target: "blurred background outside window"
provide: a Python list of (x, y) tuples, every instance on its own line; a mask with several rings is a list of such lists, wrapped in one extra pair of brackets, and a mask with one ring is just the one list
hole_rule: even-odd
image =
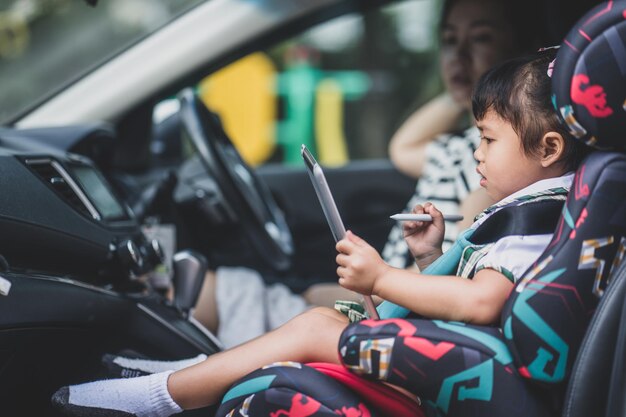
[(199, 85), (200, 94), (209, 107), (221, 116), (225, 129), (249, 164), (259, 165), (270, 161), (301, 165), (300, 146), (303, 142), (315, 153), (323, 165), (340, 166), (354, 159), (387, 158), (387, 146), (392, 134), (412, 111), (441, 91), (443, 87), (439, 76), (437, 55), (438, 43), (438, 18), (441, 0), (411, 0), (392, 4), (367, 13), (343, 16), (317, 26), (293, 38), (265, 50), (254, 53), (207, 77)]
[[(246, 160), (253, 166), (268, 163), (300, 164), (299, 144), (306, 143), (325, 165), (339, 166), (353, 160), (387, 157), (387, 145), (394, 131), (412, 111), (442, 90), (437, 57), (438, 42), (437, 29), (441, 0), (408, 0), (391, 4), (363, 14), (351, 14), (328, 21), (267, 49), (253, 53), (198, 81), (197, 89), (206, 104), (221, 116), (225, 129)], [(10, 121), (53, 93), (173, 19), (203, 0), (102, 0), (93, 8), (78, 0), (0, 0), (0, 124)]]
[(95, 7), (90, 7), (85, 0), (0, 0), (0, 123), (6, 123), (81, 76), (97, 65), (101, 64), (203, 0), (100, 0)]

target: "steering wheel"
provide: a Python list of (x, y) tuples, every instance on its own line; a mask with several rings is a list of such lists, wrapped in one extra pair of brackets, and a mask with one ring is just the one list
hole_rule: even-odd
[(275, 270), (285, 270), (289, 268), (294, 250), (292, 236), (281, 209), (277, 205), (268, 187), (244, 161), (223, 129), (219, 118), (207, 108), (192, 89), (188, 88), (179, 93), (180, 108), (179, 112), (184, 130), (195, 147), (204, 168), (217, 184), (227, 206), (235, 213), (237, 223), (241, 224), (248, 240), (259, 255)]

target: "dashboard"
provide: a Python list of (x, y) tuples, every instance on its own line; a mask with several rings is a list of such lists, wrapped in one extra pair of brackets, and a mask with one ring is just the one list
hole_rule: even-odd
[(0, 239), (0, 254), (12, 270), (40, 271), (62, 274), (93, 284), (123, 287), (139, 276), (150, 271), (163, 261), (163, 255), (158, 242), (147, 239), (142, 232), (140, 225), (126, 204), (118, 197), (99, 171), (89, 159), (83, 156), (51, 149), (45, 153), (25, 150), (10, 150), (0, 148), (0, 228), (9, 239)]
[[(14, 416), (59, 415), (50, 405), (50, 395), (61, 386), (102, 378), (101, 358), (106, 353), (131, 351), (145, 357), (172, 360), (220, 351), (216, 337), (199, 324), (178, 304), (153, 289), (143, 277), (165, 261), (159, 243), (146, 237), (139, 221), (92, 161), (106, 154), (111, 132), (99, 127), (79, 127), (29, 131), (0, 129), (0, 354), (0, 400), (4, 414)], [(212, 415), (214, 410), (205, 410), (206, 415)]]

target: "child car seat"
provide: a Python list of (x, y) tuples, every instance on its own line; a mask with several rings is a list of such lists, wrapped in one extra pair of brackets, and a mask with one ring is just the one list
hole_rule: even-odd
[[(344, 367), (368, 379), (380, 380), (402, 387), (420, 396), (425, 414), (441, 416), (555, 416), (562, 412), (564, 416), (604, 415), (606, 405), (623, 408), (623, 403), (607, 402), (608, 383), (624, 376), (610, 377), (614, 357), (623, 373), (624, 360), (605, 344), (615, 345), (626, 285), (626, 161), (626, 1), (611, 1), (597, 6), (584, 16), (567, 35), (557, 55), (553, 76), (554, 105), (574, 137), (599, 149), (588, 157), (579, 168), (551, 243), (535, 264), (516, 284), (503, 310), (500, 328), (436, 320), (408, 319), (366, 320), (349, 326), (342, 335), (339, 350)], [(238, 398), (231, 389), (217, 415), (222, 416), (241, 409), (241, 404), (253, 394), (260, 399), (253, 408), (245, 408), (246, 416), (281, 415), (261, 394), (249, 390)], [(288, 377), (294, 382), (291, 398), (308, 386), (307, 377), (296, 372)], [(354, 408), (353, 415), (364, 416), (376, 407), (367, 407), (370, 397), (362, 396), (366, 408)], [(324, 402), (318, 398), (299, 395), (298, 400)], [(383, 408), (379, 410), (383, 415), (394, 415)], [(301, 415), (326, 415), (321, 411)]]

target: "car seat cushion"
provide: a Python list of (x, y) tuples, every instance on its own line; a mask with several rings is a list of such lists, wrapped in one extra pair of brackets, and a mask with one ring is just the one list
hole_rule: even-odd
[(610, 1), (598, 5), (581, 18), (565, 38), (556, 57), (552, 79), (555, 107), (573, 136), (590, 145), (600, 149), (626, 151), (626, 118), (624, 114), (626, 91), (626, 5), (623, 1)]
[(567, 379), (590, 320), (602, 295), (616, 268), (623, 258), (625, 249), (626, 213), (626, 156), (618, 153), (596, 152), (587, 158), (575, 177), (573, 186), (557, 229), (549, 246), (535, 264), (516, 285), (503, 310), (502, 319), (505, 340), (512, 354), (519, 373), (525, 378), (547, 384), (559, 384)]
[[(354, 375), (350, 378), (347, 371), (340, 372), (330, 364), (319, 364), (320, 371), (309, 365), (293, 362), (279, 362), (264, 367), (249, 374), (235, 383), (225, 395), (215, 415), (219, 417), (230, 416), (308, 416), (312, 417), (333, 416), (381, 417), (391, 415), (402, 417), (419, 417), (424, 416), (415, 403), (394, 389), (380, 384), (381, 394), (372, 397), (364, 395), (375, 393), (374, 383), (357, 384), (357, 379)], [(386, 392), (388, 399), (381, 398)]]
[(552, 75), (553, 103), (564, 124), (575, 138), (595, 148), (619, 152), (594, 152), (579, 167), (555, 234), (546, 251), (516, 285), (503, 310), (501, 320), (506, 341), (520, 374), (528, 379), (542, 384), (557, 385), (567, 380), (586, 330), (600, 298), (624, 254), (624, 240), (626, 224), (626, 170), (624, 152), (626, 148), (626, 43), (626, 3), (610, 1), (600, 4), (583, 16), (567, 35), (557, 54)]
[(429, 415), (470, 415), (469, 410), (478, 415), (549, 416), (549, 407), (528, 386), (513, 365), (512, 358), (499, 329), (495, 327), (470, 325), (461, 323), (419, 319), (388, 319), (384, 320), (366, 320), (350, 325), (342, 335), (339, 346), (343, 365), (352, 372), (365, 378), (379, 380), (402, 387), (419, 396)]
[(333, 378), (349, 388), (356, 393), (362, 398), (366, 399), (368, 404), (387, 415), (391, 415), (395, 417), (422, 417), (425, 415), (419, 405), (419, 398), (412, 396), (410, 397), (406, 394), (377, 381), (373, 381), (362, 378), (349, 371), (342, 365), (327, 363), (307, 363), (307, 365)]

